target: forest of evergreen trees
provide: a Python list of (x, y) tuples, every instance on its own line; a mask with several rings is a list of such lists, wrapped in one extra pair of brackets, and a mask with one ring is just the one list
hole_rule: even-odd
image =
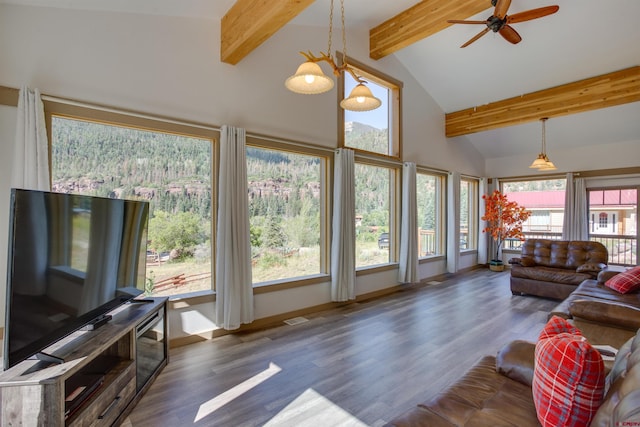
[[(187, 213), (198, 219), (198, 244), (203, 244), (210, 237), (212, 182), (211, 171), (212, 145), (208, 140), (70, 119), (54, 117), (52, 125), (52, 174), (54, 191), (79, 193), (100, 196), (144, 199), (149, 201), (151, 218), (150, 237), (155, 236), (156, 243), (167, 240), (167, 236), (160, 236), (153, 230), (154, 220), (158, 228), (167, 229), (170, 218), (179, 218), (193, 229), (193, 220), (178, 213)], [(320, 158), (248, 147), (247, 158), (249, 201), (253, 242), (259, 248), (283, 248), (313, 246), (318, 244), (320, 208)], [(385, 168), (368, 167), (356, 184), (357, 212), (363, 213), (363, 224), (388, 229), (389, 172)], [(347, 145), (367, 149), (379, 149), (387, 140), (387, 131), (355, 123), (347, 134)], [(167, 250), (172, 248), (162, 247), (157, 250)]]

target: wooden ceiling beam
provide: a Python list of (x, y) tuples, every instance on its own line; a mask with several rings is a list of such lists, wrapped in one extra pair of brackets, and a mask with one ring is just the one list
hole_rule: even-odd
[(221, 20), (221, 61), (234, 65), (239, 62), (291, 20), (316, 0), (237, 0)]
[(430, 36), (452, 25), (447, 23), (447, 19), (466, 19), (492, 7), (489, 0), (468, 0), (458, 1), (424, 0), (370, 30), (370, 57), (377, 60)]
[(527, 94), (451, 113), (445, 115), (445, 132), (447, 137), (454, 137), (514, 125), (535, 121), (545, 117), (551, 118), (640, 101), (640, 66), (635, 66), (630, 68)]

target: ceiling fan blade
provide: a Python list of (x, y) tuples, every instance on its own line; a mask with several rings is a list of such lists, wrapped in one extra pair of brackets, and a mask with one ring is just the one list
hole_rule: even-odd
[(487, 27), (479, 33), (464, 44), (460, 47), (463, 48), (469, 45), (477, 40), (487, 33), (489, 31), (489, 27)]
[(485, 24), (488, 22), (484, 21), (480, 21), (464, 20), (447, 20), (448, 23), (455, 24)]
[(504, 25), (499, 31), (500, 34), (509, 42), (513, 44), (515, 44), (519, 43), (522, 39), (515, 29), (508, 25)]
[(546, 16), (555, 13), (559, 10), (559, 6), (555, 5), (554, 6), (550, 6), (538, 8), (514, 14), (507, 17), (507, 23), (515, 23), (522, 22)]
[(497, 18), (503, 19), (506, 15), (511, 3), (511, 0), (497, 0), (497, 1), (494, 12), (494, 16), (499, 17)]

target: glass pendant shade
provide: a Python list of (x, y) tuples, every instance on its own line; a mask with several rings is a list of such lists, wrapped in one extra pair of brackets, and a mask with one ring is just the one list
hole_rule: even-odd
[(533, 161), (529, 168), (538, 169), (546, 165), (545, 155), (542, 153), (540, 153), (537, 158)]
[(301, 94), (318, 94), (326, 92), (332, 89), (334, 85), (334, 81), (325, 75), (319, 65), (313, 62), (307, 61), (300, 65), (294, 75), (288, 78), (285, 82), (286, 87), (293, 92)]
[(549, 160), (547, 159), (544, 166), (538, 168), (539, 171), (546, 171), (555, 170), (557, 169), (553, 163)]
[(340, 102), (340, 106), (346, 110), (355, 111), (369, 111), (378, 108), (382, 103), (380, 99), (374, 96), (369, 88), (360, 82), (359, 84), (354, 87), (349, 96)]

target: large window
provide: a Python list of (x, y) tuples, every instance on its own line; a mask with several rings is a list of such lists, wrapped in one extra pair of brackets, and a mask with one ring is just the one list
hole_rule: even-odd
[(416, 188), (418, 235), (418, 252), (420, 258), (430, 257), (443, 254), (444, 228), (443, 214), (444, 200), (444, 190), (445, 180), (444, 176), (422, 172), (418, 172), (416, 176)]
[(324, 198), (323, 179), (326, 169), (326, 158), (318, 156), (294, 153), (281, 150), (256, 147), (247, 147), (247, 164), (249, 208), (252, 255), (252, 269), (253, 283), (263, 283), (317, 275), (324, 272), (324, 243), (325, 227), (323, 221)]
[[(542, 180), (534, 180), (502, 182), (502, 191), (510, 201), (514, 201), (533, 213), (523, 227), (523, 231), (526, 237), (535, 238), (561, 239), (563, 226), (566, 179), (546, 179)], [(503, 249), (519, 249), (521, 244), (519, 240), (506, 241)]]
[(609, 262), (613, 264), (632, 265), (637, 265), (638, 253), (638, 217), (637, 213), (638, 197), (638, 190), (634, 187), (621, 188), (588, 189), (589, 211), (588, 218), (590, 239), (600, 242), (607, 247), (609, 254)]
[(52, 187), (53, 191), (107, 197), (145, 200), (150, 202), (146, 272), (146, 293), (153, 295), (176, 295), (212, 289), (212, 188), (213, 140), (209, 137), (166, 132), (151, 128), (142, 129), (124, 123), (110, 124), (85, 118), (80, 119), (53, 115), (51, 119), (51, 159)]
[(477, 248), (477, 235), (478, 213), (478, 180), (467, 178), (461, 178), (460, 185), (460, 237), (459, 248), (461, 251), (475, 249)]
[[(373, 111), (357, 112), (342, 109), (340, 144), (345, 147), (352, 148), (360, 151), (398, 158), (401, 157), (400, 138), (401, 133), (400, 128), (401, 121), (400, 116), (400, 100), (402, 83), (356, 62), (349, 58), (349, 63), (355, 70), (357, 75), (361, 76), (368, 82), (367, 87), (372, 91), (373, 95), (382, 101), (382, 105)], [(350, 73), (343, 73), (340, 82), (341, 88), (340, 93), (347, 97), (357, 83)]]
[(392, 208), (396, 205), (393, 191), (395, 184), (396, 169), (382, 166), (360, 163), (355, 163), (355, 200), (356, 210), (355, 214), (356, 228), (356, 268), (385, 264), (391, 262), (394, 258), (396, 237), (395, 230), (392, 226), (393, 214)]

